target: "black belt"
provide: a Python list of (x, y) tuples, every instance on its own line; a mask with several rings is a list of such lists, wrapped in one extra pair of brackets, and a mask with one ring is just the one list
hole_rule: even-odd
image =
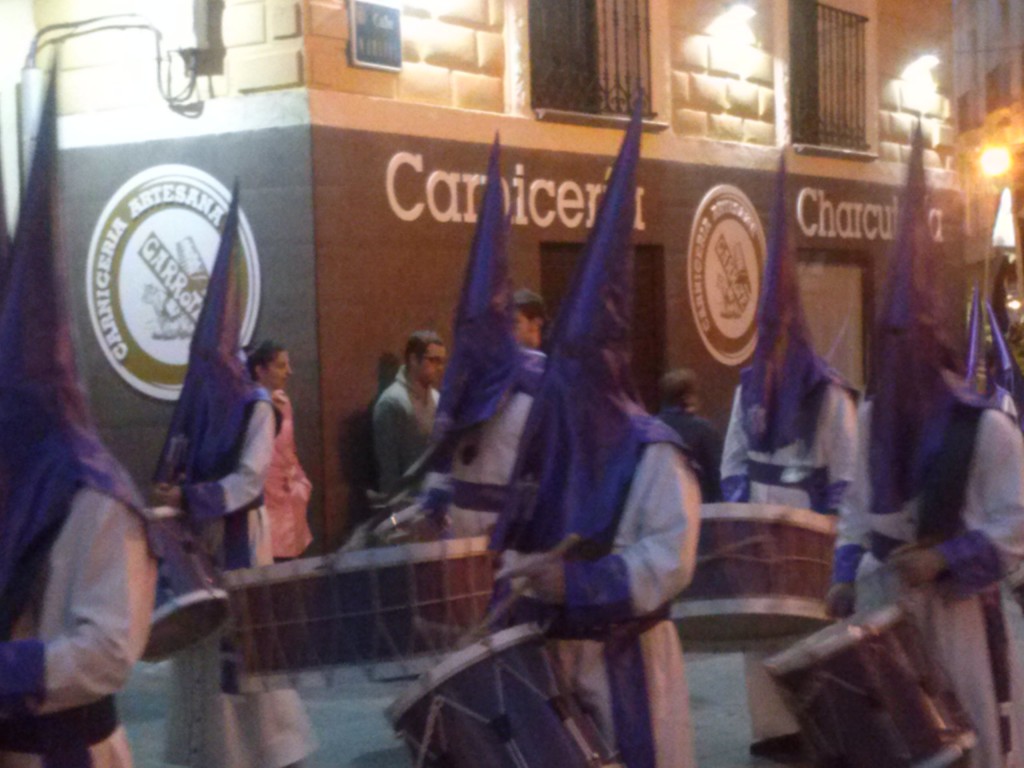
[(0, 751), (42, 755), (81, 750), (104, 741), (117, 729), (119, 721), (113, 696), (109, 696), (93, 703), (44, 715), (20, 715), (9, 718), (0, 717)]
[(638, 636), (669, 618), (669, 606), (666, 605), (650, 613), (626, 620), (613, 622), (585, 621), (570, 618), (564, 607), (529, 598), (523, 598), (515, 609), (516, 621), (521, 622), (532, 622), (546, 628), (544, 633), (548, 638), (563, 640), (598, 640), (605, 641), (615, 637)]

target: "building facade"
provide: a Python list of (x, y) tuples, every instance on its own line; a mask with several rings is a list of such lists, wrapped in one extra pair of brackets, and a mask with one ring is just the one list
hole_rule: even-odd
[[(1009, 240), (1020, 242), (1021, 212), (1024, 207), (1024, 3), (1019, 0), (956, 0), (953, 4), (954, 26), (954, 111), (957, 123), (957, 165), (965, 195), (965, 255), (971, 280), (990, 288), (997, 268), (992, 256), (1001, 256), (1000, 251), (1012, 251)], [(1010, 231), (994, 232), (1000, 198), (1004, 190), (1008, 191)], [(981, 158), (990, 150), (1005, 151), (1008, 164), (986, 167)], [(1011, 286), (1012, 291), (1017, 302), (1021, 299), (1020, 290)]]
[[(0, 0), (6, 32), (40, 71), (59, 48), (62, 167), (62, 241), (67, 249), (83, 367), (98, 420), (115, 451), (141, 480), (149, 477), (169, 417), (229, 187), (240, 180), (248, 295), (247, 333), (286, 342), (296, 371), (292, 386), (300, 456), (317, 488), (314, 523), (321, 548), (332, 549), (366, 511), (365, 490), (373, 481), (368, 408), (394, 373), (407, 333), (425, 327), (448, 333), (473, 229), (490, 142), (499, 134), (512, 221), (512, 268), (515, 282), (539, 290), (556, 307), (587, 235), (633, 99), (643, 98), (647, 117), (637, 189), (634, 369), (643, 397), (656, 408), (656, 380), (666, 369), (687, 364), (702, 379), (704, 410), (724, 427), (740, 368), (752, 352), (765, 238), (780, 153), (788, 160), (787, 227), (799, 258), (806, 307), (819, 350), (858, 385), (866, 379), (873, 300), (895, 232), (897, 201), (914, 124), (920, 119), (926, 135), (936, 272), (963, 260), (964, 213), (958, 186), (951, 101), (952, 10), (929, 2), (757, 0), (742, 4), (704, 0), (61, 0)], [(6, 178), (14, 178), (32, 129), (11, 113), (39, 93), (19, 56), (0, 79), (0, 135)]]

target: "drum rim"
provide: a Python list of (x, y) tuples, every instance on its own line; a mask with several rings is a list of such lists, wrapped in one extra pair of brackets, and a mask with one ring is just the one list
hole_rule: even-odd
[(191, 605), (207, 602), (213, 602), (224, 603), (226, 613), (228, 607), (229, 595), (225, 590), (213, 587), (194, 590), (184, 595), (175, 595), (172, 599), (153, 609), (150, 623), (151, 627), (156, 625), (172, 615)]
[(836, 516), (819, 513), (812, 510), (784, 505), (772, 504), (730, 502), (714, 502), (701, 505), (701, 522), (716, 520), (745, 521), (766, 523), (773, 522), (783, 523), (825, 534), (835, 535), (837, 524)]
[(373, 569), (404, 564), (411, 564), (485, 555), (488, 551), (489, 536), (478, 536), (425, 542), (417, 542), (341, 552), (310, 558), (302, 558), (282, 563), (227, 571), (224, 574), (227, 585), (233, 588), (314, 576), (326, 569), (339, 573)]
[[(824, 599), (789, 596), (761, 596), (755, 597), (688, 600), (681, 596), (672, 605), (670, 611), (670, 620), (676, 621), (699, 616), (716, 615), (727, 615), (740, 613), (763, 614), (778, 614), (803, 618), (831, 620), (827, 613)], [(716, 611), (710, 608), (722, 609)]]
[(784, 674), (807, 666), (808, 662), (818, 661), (829, 658), (861, 641), (864, 637), (892, 627), (906, 615), (899, 605), (890, 605), (861, 614), (856, 614), (847, 619), (824, 628), (765, 660), (764, 665), (774, 674)]
[(450, 653), (436, 665), (423, 673), (386, 708), (385, 713), (396, 729), (399, 721), (419, 701), (455, 675), (489, 655), (493, 655), (529, 640), (543, 638), (543, 631), (535, 624), (522, 624), (496, 632), (465, 648)]

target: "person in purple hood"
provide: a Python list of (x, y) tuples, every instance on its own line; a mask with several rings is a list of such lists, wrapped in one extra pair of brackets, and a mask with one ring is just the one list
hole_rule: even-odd
[(547, 363), (524, 426), (506, 503), (492, 535), (492, 547), (504, 554), (496, 591), (498, 600), (510, 589), (509, 623), (536, 622), (545, 629), (557, 674), (628, 768), (688, 768), (695, 763), (683, 653), (676, 629), (668, 619), (669, 605), (690, 581), (696, 561), (700, 497), (698, 482), (676, 432), (643, 410), (630, 369), (635, 188), (641, 136), (640, 107), (638, 103), (616, 161), (592, 233), (553, 326)]
[[(207, 290), (190, 346), (189, 366), (159, 462), (153, 494), (156, 503), (180, 509), (220, 568), (234, 569), (273, 564), (271, 530), (262, 493), (273, 454), (276, 423), (269, 393), (250, 379), (241, 350), (242, 301), (236, 242), (239, 212), (237, 183)], [(234, 663), (238, 653), (220, 632), (175, 656), (167, 737), (167, 762), (198, 768), (281, 768), (298, 764), (317, 747), (308, 718), (296, 691), (284, 689), (240, 695)]]
[(1024, 711), (1019, 667), (1002, 609), (998, 582), (1024, 558), (1024, 440), (1015, 421), (966, 387), (941, 321), (941, 305), (935, 291), (940, 266), (928, 228), (922, 138), (919, 126), (914, 138), (906, 189), (901, 201), (899, 233), (890, 260), (887, 289), (875, 332), (876, 360), (866, 406), (861, 410), (856, 477), (841, 506), (830, 608), (841, 617), (855, 609), (869, 610), (898, 600), (918, 626), (931, 654), (944, 670), (978, 740), (967, 761), (972, 768), (992, 768), (1016, 764), (1024, 744)]
[[(780, 161), (763, 290), (758, 311), (758, 338), (751, 365), (742, 371), (725, 440), (721, 466), (721, 487), (724, 501), (785, 505), (833, 515), (853, 476), (856, 439), (856, 407), (853, 393), (814, 351), (801, 304), (795, 266), (788, 247), (785, 199), (785, 165)], [(798, 726), (761, 663), (766, 653), (752, 651), (744, 656), (752, 735), (751, 753), (763, 757), (785, 759), (798, 756), (801, 746)]]
[(544, 306), (540, 296), (524, 288), (513, 293), (508, 276), (508, 220), (503, 208), (500, 172), (500, 145), (495, 140), (489, 162), (487, 182), (454, 322), (454, 345), (442, 385), (431, 441), (427, 478), (417, 502), (385, 522), (378, 530), (383, 534), (426, 513), (446, 535), (457, 537), (488, 535), (507, 499), (507, 489), (522, 431), (546, 358), (539, 350), (544, 321)]
[(0, 766), (15, 768), (130, 768), (132, 761), (125, 730), (119, 723), (113, 695), (124, 685), (147, 640), (154, 599), (156, 564), (151, 554), (141, 500), (131, 480), (98, 439), (77, 374), (67, 307), (64, 267), (56, 246), (56, 86), (52, 80), (43, 112), (39, 137), (10, 257), (0, 194), (0, 292), (4, 297), (0, 321), (0, 537)]

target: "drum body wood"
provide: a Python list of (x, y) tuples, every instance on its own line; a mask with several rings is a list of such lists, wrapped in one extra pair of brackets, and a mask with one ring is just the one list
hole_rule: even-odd
[(213, 560), (206, 552), (199, 541), (179, 518), (164, 518), (147, 521), (158, 559), (158, 578), (155, 605), (152, 617), (150, 634), (142, 658), (152, 662), (164, 659), (204, 639), (223, 627), (228, 617), (228, 596)]
[(297, 560), (260, 568), (232, 571), (225, 575), (230, 593), (235, 640), (241, 657), (242, 691), (331, 684), (333, 669), (340, 665), (367, 665), (376, 677), (412, 676), (430, 667), (456, 646), (460, 638), (484, 618), (493, 586), (494, 555), (488, 551), (486, 537), (409, 544), (343, 552), (328, 556)]
[(766, 668), (788, 695), (788, 701), (821, 765), (843, 765), (852, 768), (905, 768), (909, 766), (936, 768), (954, 763), (976, 742), (967, 718), (940, 669), (929, 656), (922, 638), (911, 618), (895, 605), (855, 617), (823, 630), (765, 661)]
[(697, 565), (692, 582), (672, 607), (672, 616), (686, 651), (723, 651), (754, 650), (783, 638), (804, 635), (829, 623), (824, 600), (830, 584), (835, 536), (835, 519), (811, 511), (775, 505), (721, 503), (702, 505)]
[(540, 630), (536, 626), (522, 625), (499, 632), (450, 656), (423, 675), (388, 708), (388, 717), (409, 746), (415, 764), (439, 768), (580, 768), (621, 767), (572, 698), (561, 694)]

